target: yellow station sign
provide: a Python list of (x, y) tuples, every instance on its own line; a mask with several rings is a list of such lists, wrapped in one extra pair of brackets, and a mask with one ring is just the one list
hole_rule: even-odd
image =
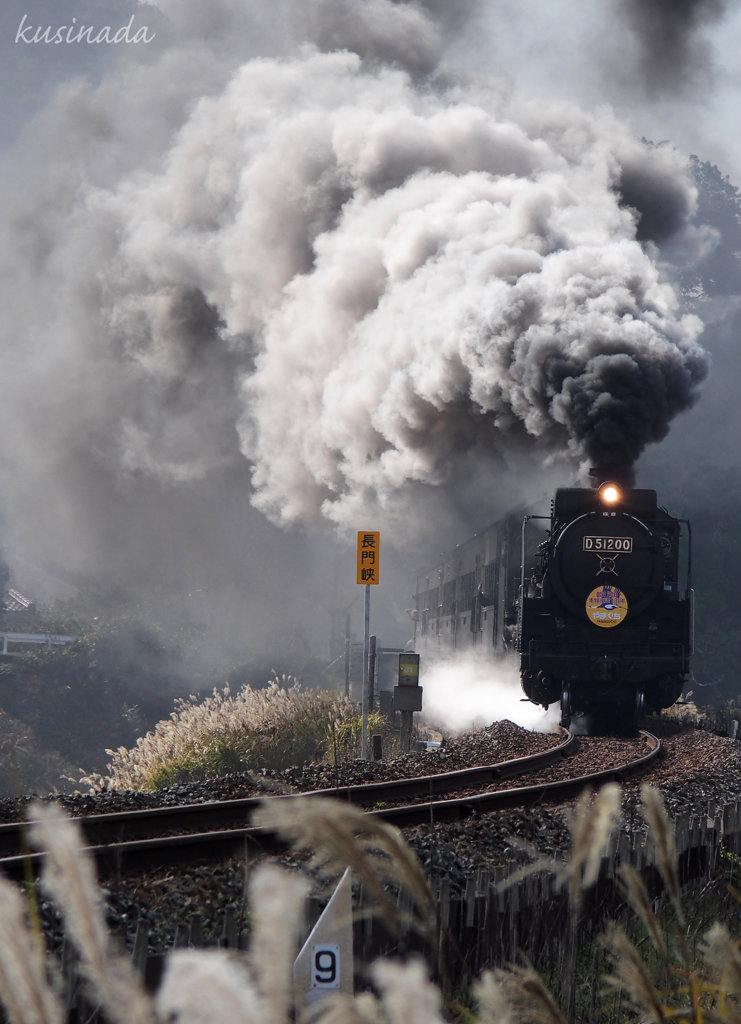
[(357, 531), (357, 572), (356, 583), (366, 585), (378, 585), (379, 579), (380, 531)]

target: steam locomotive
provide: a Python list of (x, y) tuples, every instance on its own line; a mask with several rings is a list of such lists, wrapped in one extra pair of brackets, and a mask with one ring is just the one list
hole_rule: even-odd
[(549, 515), (506, 516), (449, 553), (436, 567), (418, 576), (415, 617), (415, 642), (421, 650), (470, 647), (518, 653), (523, 691), (532, 702), (546, 707), (560, 700), (562, 724), (580, 732), (634, 732), (641, 713), (669, 707), (679, 699), (688, 673), (693, 640), (690, 527), (688, 521), (676, 519), (658, 505), (656, 491), (631, 488), (609, 480), (591, 488), (558, 488)]

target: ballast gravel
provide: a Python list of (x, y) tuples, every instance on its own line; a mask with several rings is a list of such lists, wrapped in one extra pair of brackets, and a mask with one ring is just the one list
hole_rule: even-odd
[[(261, 793), (298, 792), (448, 771), (523, 756), (560, 743), (559, 735), (531, 733), (506, 721), (448, 742), (438, 749), (406, 755), (389, 762), (350, 761), (340, 766), (309, 764), (281, 771), (230, 775), (212, 782), (173, 787), (153, 795), (127, 792), (54, 797), (72, 815), (237, 798)], [(105, 894), (110, 925), (132, 944), (138, 920), (148, 929), (150, 952), (161, 952), (173, 945), (176, 927), (196, 920), (205, 941), (218, 942), (227, 909), (239, 916), (246, 912), (246, 866), (235, 863), (151, 871), (144, 877), (124, 877), (115, 884), (106, 883)], [(464, 888), (467, 878), (480, 869), (495, 871), (500, 865), (534, 857), (561, 858), (569, 848), (572, 802), (519, 810), (501, 810), (458, 822), (406, 829), (405, 837), (430, 877), (446, 877), (453, 891)], [(651, 720), (646, 727), (661, 737), (662, 752), (646, 775), (624, 782), (623, 829), (638, 830), (644, 827), (638, 812), (641, 786), (647, 782), (659, 788), (671, 815), (713, 812), (724, 805), (737, 802), (741, 793), (741, 742), (665, 719)], [(25, 815), (28, 799), (0, 802), (0, 820), (15, 820)], [(41, 910), (50, 939), (60, 931), (55, 909), (44, 904)], [(599, 738), (579, 738), (579, 744), (600, 744)]]

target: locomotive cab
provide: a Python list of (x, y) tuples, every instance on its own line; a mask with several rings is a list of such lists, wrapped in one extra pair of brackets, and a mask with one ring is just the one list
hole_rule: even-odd
[[(690, 584), (689, 523), (683, 536), (682, 523), (658, 506), (656, 491), (627, 488), (609, 481), (598, 488), (564, 488), (556, 491), (550, 517), (527, 516), (523, 525), (522, 574), (518, 612), (517, 643), (523, 689), (531, 701), (546, 706), (561, 700), (562, 724), (570, 724), (576, 715), (618, 725), (618, 731), (633, 731), (644, 705), (653, 711), (672, 705), (680, 696), (689, 667), (692, 641), (692, 594)], [(532, 521), (549, 519), (547, 536), (538, 548), (534, 564), (527, 566), (525, 537)]]

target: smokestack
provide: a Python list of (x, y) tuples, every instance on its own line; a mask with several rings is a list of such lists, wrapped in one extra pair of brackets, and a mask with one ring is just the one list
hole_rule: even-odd
[(602, 466), (589, 468), (589, 476), (590, 486), (594, 489), (598, 489), (604, 484), (608, 482), (617, 484), (622, 490), (629, 490), (633, 488), (635, 484), (635, 478), (634, 467), (630, 466)]

